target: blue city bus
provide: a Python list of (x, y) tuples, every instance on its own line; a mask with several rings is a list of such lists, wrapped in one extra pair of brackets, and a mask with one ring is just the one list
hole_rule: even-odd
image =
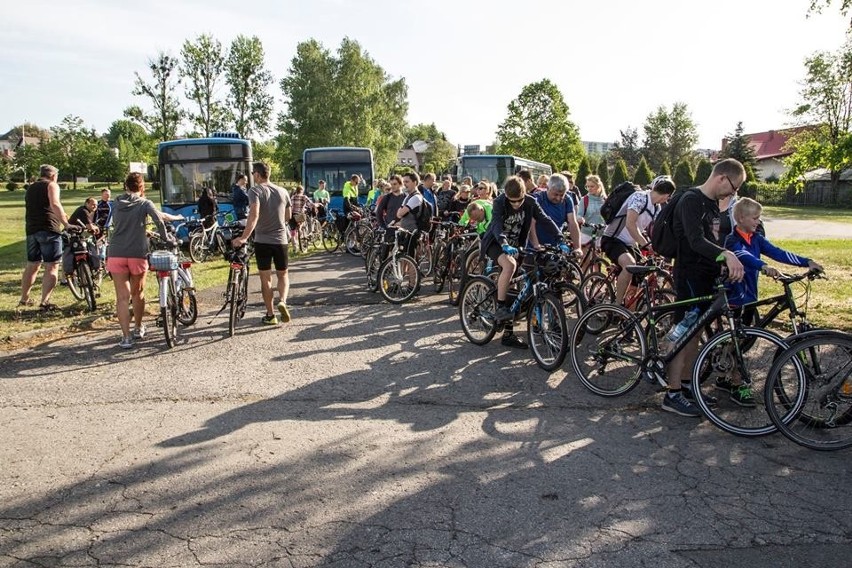
[(238, 173), (245, 173), (251, 182), (252, 153), (251, 142), (240, 138), (237, 133), (213, 133), (209, 138), (175, 140), (163, 142), (158, 145), (158, 165), (155, 175), (158, 185), (162, 210), (167, 213), (183, 215), (188, 218), (197, 216), (197, 202), (203, 188), (212, 186), (217, 196), (220, 212), (227, 220), (232, 217), (231, 189)]
[(524, 169), (531, 171), (534, 182), (541, 173), (549, 176), (553, 173), (550, 165), (519, 157), (508, 155), (465, 155), (458, 157), (452, 170), (454, 178), (460, 181), (466, 176), (470, 176), (475, 184), (484, 178), (497, 184), (498, 189), (502, 189), (506, 179)]
[(313, 193), (318, 189), (320, 180), (325, 180), (327, 189), (330, 195), (330, 208), (342, 210), (342, 191), (344, 183), (350, 180), (352, 174), (358, 174), (361, 179), (358, 189), (359, 201), (365, 203), (368, 192), (373, 188), (374, 172), (373, 155), (371, 149), (355, 147), (323, 147), (304, 149), (301, 161), (302, 184), (308, 196), (313, 197)]

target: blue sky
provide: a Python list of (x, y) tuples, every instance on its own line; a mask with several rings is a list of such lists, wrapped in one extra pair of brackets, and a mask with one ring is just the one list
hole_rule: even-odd
[(313, 37), (334, 52), (344, 36), (355, 39), (392, 78), (404, 77), (409, 87), (409, 123), (433, 122), (456, 144), (489, 144), (508, 106), (526, 84), (549, 77), (561, 90), (584, 140), (614, 141), (626, 126), (640, 127), (657, 105), (685, 101), (699, 127), (699, 147), (719, 148), (721, 138), (742, 120), (747, 133), (788, 125), (786, 110), (796, 105), (804, 58), (816, 50), (835, 50), (842, 45), (848, 22), (833, 6), (822, 15), (805, 18), (809, 0), (719, 0), (713, 3), (666, 0), (616, 0), (593, 2), (527, 0), (520, 2), (503, 1), (309, 0), (293, 1), (151, 0), (141, 3), (118, 0), (77, 0), (70, 2), (29, 0), (4, 6), (0, 26), (0, 132), (25, 120), (47, 127), (58, 124), (67, 113), (80, 116), (87, 125), (103, 133), (128, 105), (146, 102), (131, 95), (135, 70), (145, 75), (147, 60), (162, 50), (177, 55), (184, 40), (209, 32), (226, 45), (238, 34), (259, 36), (266, 50), (267, 66), (277, 80), (272, 92), (279, 110), (282, 96), (277, 82), (286, 74), (298, 43)]

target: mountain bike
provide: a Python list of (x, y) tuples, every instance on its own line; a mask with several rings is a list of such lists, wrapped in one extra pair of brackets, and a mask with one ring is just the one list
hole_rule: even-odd
[(156, 273), (158, 285), (158, 301), (160, 310), (156, 325), (163, 328), (167, 347), (173, 348), (176, 343), (178, 332), (177, 324), (179, 320), (181, 302), (178, 292), (178, 284), (179, 250), (176, 243), (160, 240), (156, 238), (151, 238), (151, 246), (152, 250), (149, 254), (149, 270)]
[[(62, 263), (65, 274), (65, 282), (75, 299), (80, 300), (85, 300), (88, 311), (93, 312), (97, 309), (97, 298), (104, 271), (97, 246), (91, 236), (85, 236), (83, 227), (69, 226), (63, 235), (64, 250)], [(93, 265), (98, 268), (93, 271)]]
[(329, 209), (325, 221), (322, 225), (321, 234), (321, 243), (327, 252), (335, 252), (339, 248), (343, 238), (338, 227), (338, 217), (342, 214), (339, 210), (333, 209)]
[(412, 237), (412, 232), (399, 228), (395, 228), (394, 243), (391, 247), (390, 256), (383, 261), (379, 268), (377, 278), (379, 291), (388, 302), (395, 304), (405, 303), (413, 298), (420, 288), (421, 275), (416, 262), (411, 256), (405, 254), (403, 241)]
[(225, 295), (225, 302), (218, 312), (220, 313), (225, 307), (229, 307), (229, 314), (228, 329), (229, 337), (233, 337), (237, 322), (243, 318), (246, 312), (248, 296), (249, 258), (246, 248), (229, 250), (224, 257), (229, 263), (229, 272)]
[(226, 249), (226, 240), (221, 230), (221, 226), (217, 216), (211, 215), (206, 217), (204, 221), (189, 237), (189, 252), (191, 259), (195, 262), (204, 262), (216, 254), (224, 253)]

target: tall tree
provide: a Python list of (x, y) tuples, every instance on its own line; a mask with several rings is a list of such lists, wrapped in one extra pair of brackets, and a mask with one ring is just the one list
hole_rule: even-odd
[(336, 54), (329, 53), (318, 41), (311, 39), (298, 45), (290, 68), (281, 83), (286, 106), (278, 120), (280, 149), (279, 160), (285, 169), (297, 160), (305, 148), (319, 146), (364, 146), (373, 149), (376, 171), (382, 175), (388, 172), (396, 161), (399, 149), (403, 146), (406, 116), (408, 108), (406, 83), (402, 78), (394, 80), (363, 50), (358, 42), (344, 37)]
[(637, 128), (629, 127), (625, 130), (620, 130), (620, 140), (614, 143), (610, 150), (610, 159), (613, 163), (620, 158), (631, 168), (637, 167), (642, 156), (639, 138), (639, 133)]
[(699, 186), (709, 179), (710, 175), (712, 171), (712, 165), (710, 161), (705, 158), (700, 160), (696, 169), (694, 183)]
[(406, 129), (404, 146), (408, 147), (414, 142), (419, 140), (425, 142), (428, 146), (423, 155), (423, 171), (441, 172), (446, 171), (450, 163), (456, 156), (458, 151), (457, 147), (448, 141), (445, 133), (439, 130), (435, 123), (414, 125)]
[(78, 177), (87, 176), (91, 173), (96, 160), (105, 148), (105, 142), (97, 136), (94, 130), (88, 129), (83, 126), (83, 121), (80, 117), (69, 115), (62, 120), (61, 124), (52, 128), (52, 138), (58, 145), (61, 158), (53, 163), (61, 170), (65, 170), (69, 173), (75, 190)]
[(597, 174), (601, 180), (604, 187), (609, 187), (609, 173), (607, 159), (603, 156), (598, 165), (597, 170)]
[(204, 136), (209, 136), (212, 132), (222, 130), (226, 127), (229, 117), (225, 105), (218, 99), (217, 88), (224, 73), (225, 61), (221, 43), (208, 34), (201, 34), (193, 41), (185, 40), (181, 52), (180, 74), (184, 82), (186, 97), (195, 104), (197, 111), (186, 113), (190, 122), (198, 128)]
[(629, 180), (629, 176), (626, 164), (623, 159), (618, 159), (615, 163), (611, 183), (613, 189), (622, 183)]
[[(584, 189), (586, 177), (592, 173), (592, 171), (588, 155), (584, 155), (581, 159), (575, 175), (575, 182), (578, 187)], [(585, 193), (583, 190), (581, 193)]]
[(695, 179), (691, 164), (689, 161), (684, 159), (677, 163), (673, 179), (676, 187), (681, 188), (693, 187)]
[(792, 112), (794, 119), (803, 123), (817, 124), (818, 128), (807, 130), (795, 136), (787, 143), (795, 152), (785, 161), (789, 168), (782, 181), (786, 183), (793, 183), (801, 187), (803, 173), (818, 168), (826, 168), (829, 172), (833, 197), (837, 197), (840, 175), (843, 170), (852, 167), (852, 89), (852, 34), (847, 34), (847, 41), (837, 53), (818, 52), (805, 60), (806, 75), (800, 95), (801, 103)]
[(232, 42), (225, 65), (226, 81), (230, 89), (227, 99), (227, 103), (233, 116), (235, 130), (242, 136), (248, 139), (254, 134), (262, 134), (270, 131), (272, 127), (273, 97), (269, 92), (269, 87), (273, 81), (271, 73), (265, 69), (265, 58), (262, 42), (256, 36), (248, 37), (239, 34)]
[(686, 157), (691, 157), (692, 151), (698, 139), (697, 128), (693, 121), (685, 103), (675, 102), (670, 112), (664, 105), (659, 106), (655, 112), (649, 114), (643, 127), (645, 137), (644, 142), (643, 153), (652, 169), (660, 170), (663, 162), (667, 160), (669, 164), (676, 163)]
[(756, 163), (756, 152), (752, 146), (750, 137), (744, 134), (743, 124), (741, 120), (737, 125), (733, 134), (728, 134), (725, 139), (725, 144), (720, 153), (720, 158), (724, 159), (729, 158), (733, 158), (738, 160), (744, 165), (749, 164), (753, 169)]
[(654, 175), (643, 155), (634, 173), (633, 180), (634, 183), (643, 187), (648, 186), (653, 179)]
[(567, 159), (571, 163), (578, 163), (584, 153), (577, 126), (571, 121), (569, 108), (557, 86), (547, 78), (538, 82), (526, 85), (517, 98), (510, 102), (506, 119), (497, 127), (497, 143), (501, 153), (514, 154), (549, 164), (559, 164)]
[(663, 175), (672, 176), (672, 170), (669, 162), (668, 159), (665, 159), (659, 169), (659, 175)]
[(154, 113), (145, 113), (139, 106), (132, 106), (124, 111), (125, 116), (141, 124), (149, 129), (159, 141), (175, 138), (178, 127), (182, 117), (182, 113), (176, 93), (176, 88), (180, 81), (178, 70), (178, 59), (161, 51), (156, 58), (149, 60), (149, 68), (154, 82), (148, 83), (137, 72), (132, 95), (146, 97), (154, 108)]
[[(808, 15), (812, 13), (816, 13), (818, 14), (822, 12), (823, 8), (830, 6), (833, 0), (811, 0)], [(845, 16), (849, 13), (852, 8), (852, 0), (841, 0), (840, 5), (840, 13)], [(850, 28), (852, 28), (852, 21), (850, 21)]]

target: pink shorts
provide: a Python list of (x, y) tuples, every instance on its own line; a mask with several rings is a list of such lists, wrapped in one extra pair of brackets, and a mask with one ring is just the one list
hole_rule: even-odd
[(144, 258), (115, 257), (109, 256), (106, 261), (106, 268), (108, 272), (116, 274), (127, 274), (136, 275), (145, 274), (148, 269), (148, 260)]

